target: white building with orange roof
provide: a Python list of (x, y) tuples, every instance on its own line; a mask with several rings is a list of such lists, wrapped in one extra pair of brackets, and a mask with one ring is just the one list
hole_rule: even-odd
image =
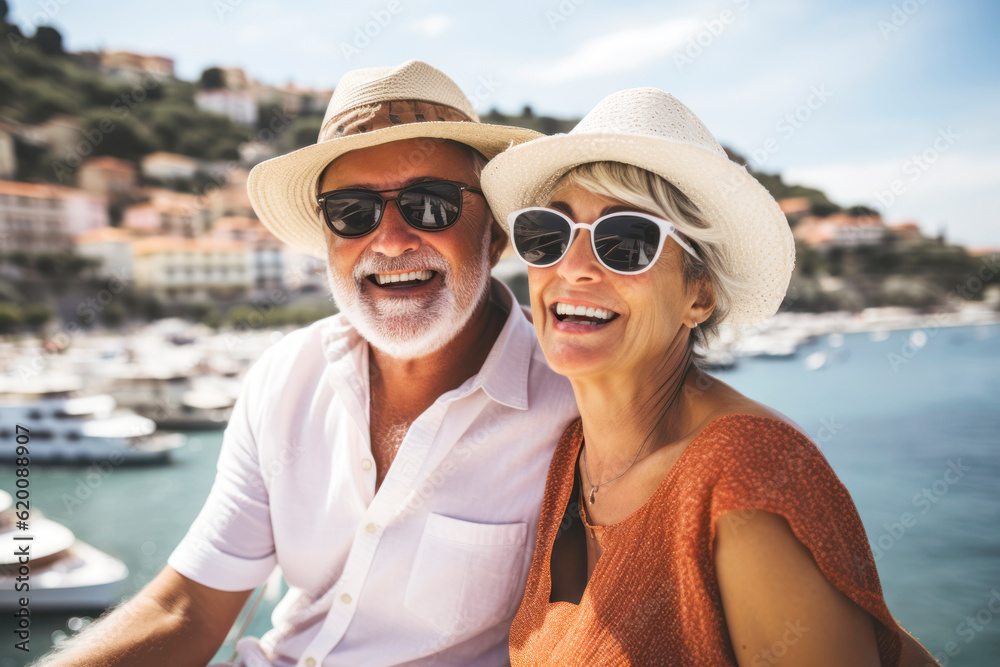
[(243, 242), (210, 238), (189, 239), (169, 236), (146, 237), (133, 243), (135, 282), (137, 287), (150, 290), (159, 297), (168, 300), (179, 300), (245, 297), (252, 289), (252, 275), (251, 260), (247, 245)]
[(786, 216), (786, 217), (799, 216), (809, 213), (813, 205), (808, 198), (802, 197), (791, 197), (778, 200), (779, 207)]
[(108, 219), (105, 200), (78, 189), (47, 184), (0, 181), (0, 234), (4, 253), (15, 252), (35, 253), (69, 251), (73, 245), (73, 237), (90, 230), (108, 226)]
[(251, 80), (248, 87), (259, 105), (272, 108), (278, 107), (285, 116), (294, 116), (304, 114), (323, 114), (328, 105), (333, 93), (333, 89), (320, 89), (302, 86), (290, 82), (279, 86), (270, 85), (255, 80)]
[(242, 90), (231, 90), (223, 88), (199, 90), (195, 95), (194, 100), (198, 109), (227, 116), (236, 122), (251, 126), (255, 126), (258, 120), (258, 108), (256, 99), (250, 92)]
[(103, 72), (115, 75), (132, 77), (149, 73), (162, 77), (174, 77), (174, 60), (164, 56), (140, 54), (126, 51), (101, 51), (98, 55), (100, 64), (100, 68)]
[(855, 217), (841, 212), (825, 217), (821, 217), (809, 215), (802, 218), (793, 229), (794, 238), (810, 246), (821, 248), (869, 246), (881, 244), (886, 234), (886, 227), (879, 216), (864, 215)]
[(80, 188), (90, 193), (105, 197), (109, 199), (120, 200), (132, 195), (135, 191), (137, 183), (136, 167), (133, 162), (109, 156), (102, 156), (85, 160), (77, 172), (77, 182)]
[(90, 230), (103, 228), (109, 226), (109, 218), (107, 208), (107, 201), (104, 197), (86, 192), (77, 188), (64, 187), (60, 188), (66, 212), (67, 224), (67, 229), (72, 236), (76, 236)]
[(150, 188), (143, 191), (149, 197), (148, 201), (132, 205), (124, 210), (122, 223), (123, 227), (145, 234), (164, 235), (173, 235), (187, 237), (199, 236), (205, 232), (210, 213), (203, 205), (204, 201), (196, 195), (157, 188)]
[(126, 229), (110, 227), (106, 227), (85, 232), (74, 239), (77, 254), (101, 260), (101, 265), (97, 270), (98, 275), (106, 277), (114, 277), (124, 282), (129, 282), (133, 279), (134, 271), (133, 243), (137, 240), (135, 233)]
[(898, 247), (906, 248), (921, 244), (926, 240), (918, 224), (912, 221), (906, 221), (887, 226), (887, 229), (891, 234)]
[(285, 261), (284, 250), (285, 245), (279, 240), (255, 217), (230, 216), (217, 219), (212, 223), (211, 238), (240, 241), (246, 244), (251, 255), (252, 283), (256, 289), (264, 289), (277, 286), (284, 286)]
[(140, 169), (143, 176), (147, 178), (165, 181), (178, 180), (190, 180), (196, 176), (200, 167), (200, 163), (197, 159), (184, 155), (162, 151), (158, 151), (145, 156), (141, 161)]
[(216, 186), (210, 186), (205, 189), (205, 200), (212, 217), (239, 216), (253, 216), (253, 209), (249, 199), (246, 183), (249, 176), (249, 170), (242, 168), (230, 169), (226, 168), (217, 174)]

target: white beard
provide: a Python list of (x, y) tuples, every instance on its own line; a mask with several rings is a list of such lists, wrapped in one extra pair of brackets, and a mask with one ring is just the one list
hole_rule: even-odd
[[(411, 359), (423, 357), (439, 350), (451, 341), (466, 325), (486, 294), (490, 281), (489, 234), (484, 236), (480, 257), (473, 258), (460, 274), (453, 269), (445, 257), (429, 246), (423, 246), (417, 251), (392, 258), (376, 254), (363, 254), (356, 263), (351, 276), (336, 276), (328, 263), (327, 274), (332, 296), (338, 308), (362, 337), (378, 350), (394, 358)], [(367, 282), (367, 275), (421, 269), (436, 271), (444, 280), (443, 288), (428, 297), (407, 297), (371, 299), (366, 289), (378, 289)]]

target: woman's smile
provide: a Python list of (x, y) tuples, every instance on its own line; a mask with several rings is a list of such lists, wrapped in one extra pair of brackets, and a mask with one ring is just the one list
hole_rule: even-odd
[(594, 333), (607, 329), (610, 325), (618, 320), (620, 314), (609, 308), (590, 301), (578, 299), (560, 297), (551, 302), (548, 309), (552, 319), (553, 328), (562, 332), (580, 334)]

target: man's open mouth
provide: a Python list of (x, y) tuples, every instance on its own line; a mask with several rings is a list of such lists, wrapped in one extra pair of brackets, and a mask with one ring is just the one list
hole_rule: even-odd
[(556, 302), (549, 308), (556, 319), (562, 322), (584, 324), (596, 326), (606, 324), (617, 318), (619, 314), (609, 309), (597, 307), (591, 307), (579, 305), (573, 305), (561, 302)]
[(367, 276), (367, 279), (374, 284), (386, 289), (395, 289), (415, 287), (421, 286), (431, 281), (437, 274), (437, 272), (428, 270), (419, 270), (415, 271), (392, 273), (377, 273)]

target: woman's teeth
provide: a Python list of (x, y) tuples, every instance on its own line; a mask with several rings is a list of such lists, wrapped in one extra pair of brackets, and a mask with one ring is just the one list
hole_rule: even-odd
[(391, 274), (374, 274), (374, 278), (379, 285), (394, 283), (429, 280), (432, 276), (432, 271), (426, 270), (412, 271), (407, 273)]
[(555, 305), (555, 311), (557, 316), (566, 317), (585, 318), (588, 320), (595, 320), (599, 322), (608, 321), (614, 318), (617, 314), (609, 309), (581, 306), (575, 306), (568, 304), (557, 302)]

